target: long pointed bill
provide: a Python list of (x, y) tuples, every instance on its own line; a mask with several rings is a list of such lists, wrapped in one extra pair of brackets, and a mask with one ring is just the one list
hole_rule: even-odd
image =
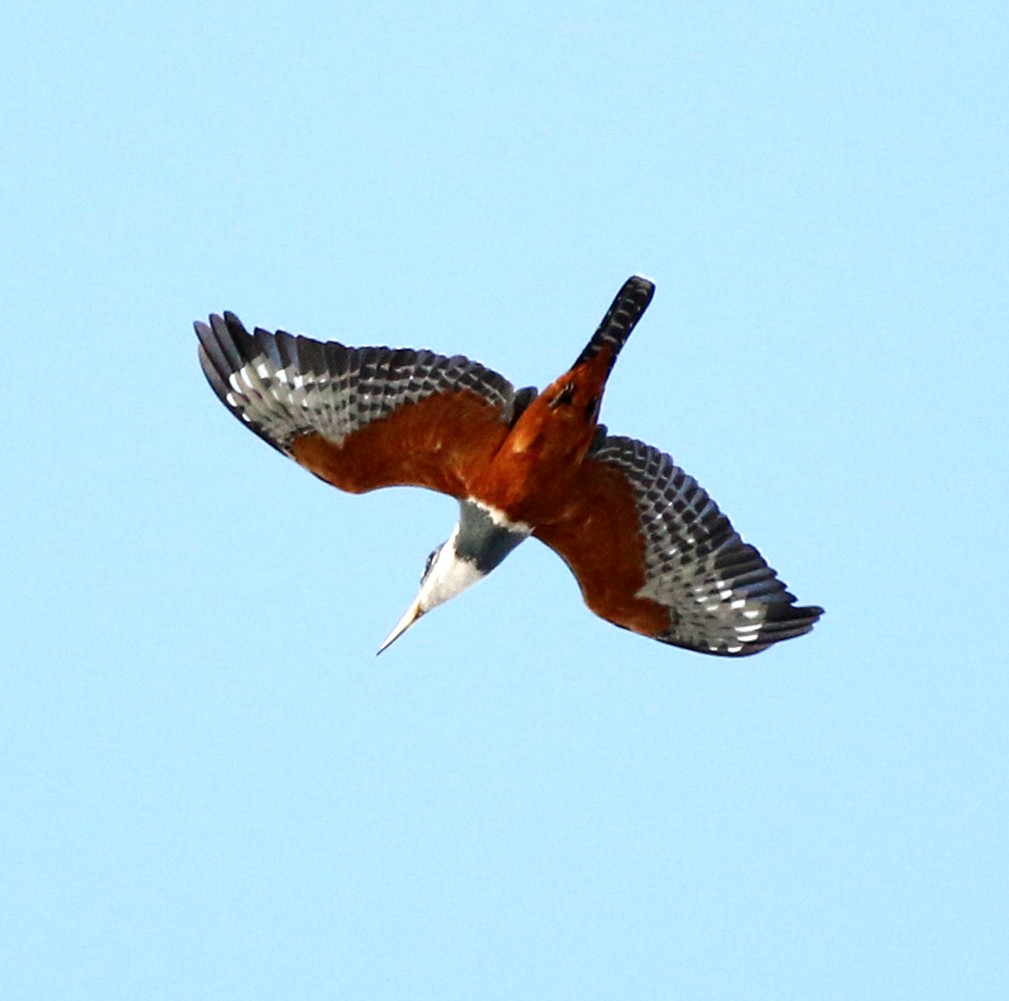
[(420, 618), (423, 613), (420, 609), (420, 598), (417, 596), (401, 619), (377, 651), (376, 656), (380, 654), (386, 649), (413, 624)]

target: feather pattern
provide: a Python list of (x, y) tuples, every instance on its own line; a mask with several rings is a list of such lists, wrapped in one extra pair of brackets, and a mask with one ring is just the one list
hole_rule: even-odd
[(778, 641), (809, 632), (823, 610), (816, 606), (796, 607), (794, 597), (753, 546), (745, 543), (703, 488), (661, 451), (636, 439), (607, 435), (595, 443), (589, 457), (620, 472), (631, 488), (638, 516), (638, 530), (644, 542), (644, 583), (636, 596), (668, 608), (669, 626), (655, 639), (714, 654), (743, 655), (757, 652)]
[(500, 412), (502, 424), (512, 420), (517, 394), (511, 383), (495, 372), (462, 356), (447, 357), (427, 350), (393, 349), (382, 347), (351, 348), (335, 342), (323, 343), (282, 331), (274, 333), (258, 328), (251, 335), (234, 314), (226, 312), (223, 316), (211, 315), (209, 324), (198, 322), (194, 325), (201, 345), (200, 358), (206, 377), (225, 406), (273, 447), (290, 456), (292, 443), (303, 435), (315, 433), (337, 446), (355, 432), (393, 413), (399, 408), (442, 393), (464, 391), (476, 394)]

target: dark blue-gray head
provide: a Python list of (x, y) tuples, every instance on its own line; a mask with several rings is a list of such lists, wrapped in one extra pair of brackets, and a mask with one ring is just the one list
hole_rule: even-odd
[(456, 596), (485, 577), (518, 545), (528, 537), (531, 531), (529, 526), (511, 522), (499, 511), (475, 501), (465, 500), (460, 503), (460, 519), (449, 538), (429, 555), (417, 596), (402, 618), (378, 650), (380, 654), (425, 613)]

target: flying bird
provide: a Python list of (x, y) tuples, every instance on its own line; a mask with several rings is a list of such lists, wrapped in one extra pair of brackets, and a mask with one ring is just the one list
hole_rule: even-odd
[(633, 438), (610, 435), (598, 419), (605, 384), (620, 350), (653, 297), (654, 283), (635, 275), (625, 283), (574, 365), (543, 391), (516, 388), (499, 374), (463, 356), (446, 357), (428, 350), (352, 347), (256, 328), (251, 334), (230, 311), (195, 324), (203, 372), (224, 406), (266, 442), (329, 484), (356, 494), (387, 486), (412, 485), (451, 495), (460, 502), (460, 517), (449, 538), (429, 555), (416, 598), (379, 649), (384, 650), (422, 616), (481, 580), (531, 535), (553, 549), (572, 570), (588, 607), (602, 619), (661, 642), (708, 654), (742, 657), (810, 631), (823, 609), (800, 605), (754, 547), (745, 543), (706, 492), (664, 452)]

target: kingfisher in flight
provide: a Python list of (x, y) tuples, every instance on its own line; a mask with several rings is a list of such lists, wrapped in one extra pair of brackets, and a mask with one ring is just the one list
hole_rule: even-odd
[(484, 578), (530, 535), (554, 550), (573, 572), (588, 608), (603, 619), (654, 640), (707, 654), (744, 657), (810, 631), (824, 610), (800, 605), (754, 547), (744, 542), (706, 492), (663, 451), (632, 438), (610, 434), (598, 421), (604, 387), (618, 354), (653, 297), (654, 283), (637, 275), (626, 281), (575, 364), (544, 390), (517, 389), (499, 374), (461, 355), (448, 357), (426, 350), (355, 347), (255, 328), (251, 334), (230, 311), (195, 324), (201, 365), (212, 388), (228, 410), (265, 441), (327, 483), (353, 493), (409, 484), (456, 497), (461, 515), (449, 538), (429, 555), (416, 598), (379, 649), (379, 654), (422, 616)]

